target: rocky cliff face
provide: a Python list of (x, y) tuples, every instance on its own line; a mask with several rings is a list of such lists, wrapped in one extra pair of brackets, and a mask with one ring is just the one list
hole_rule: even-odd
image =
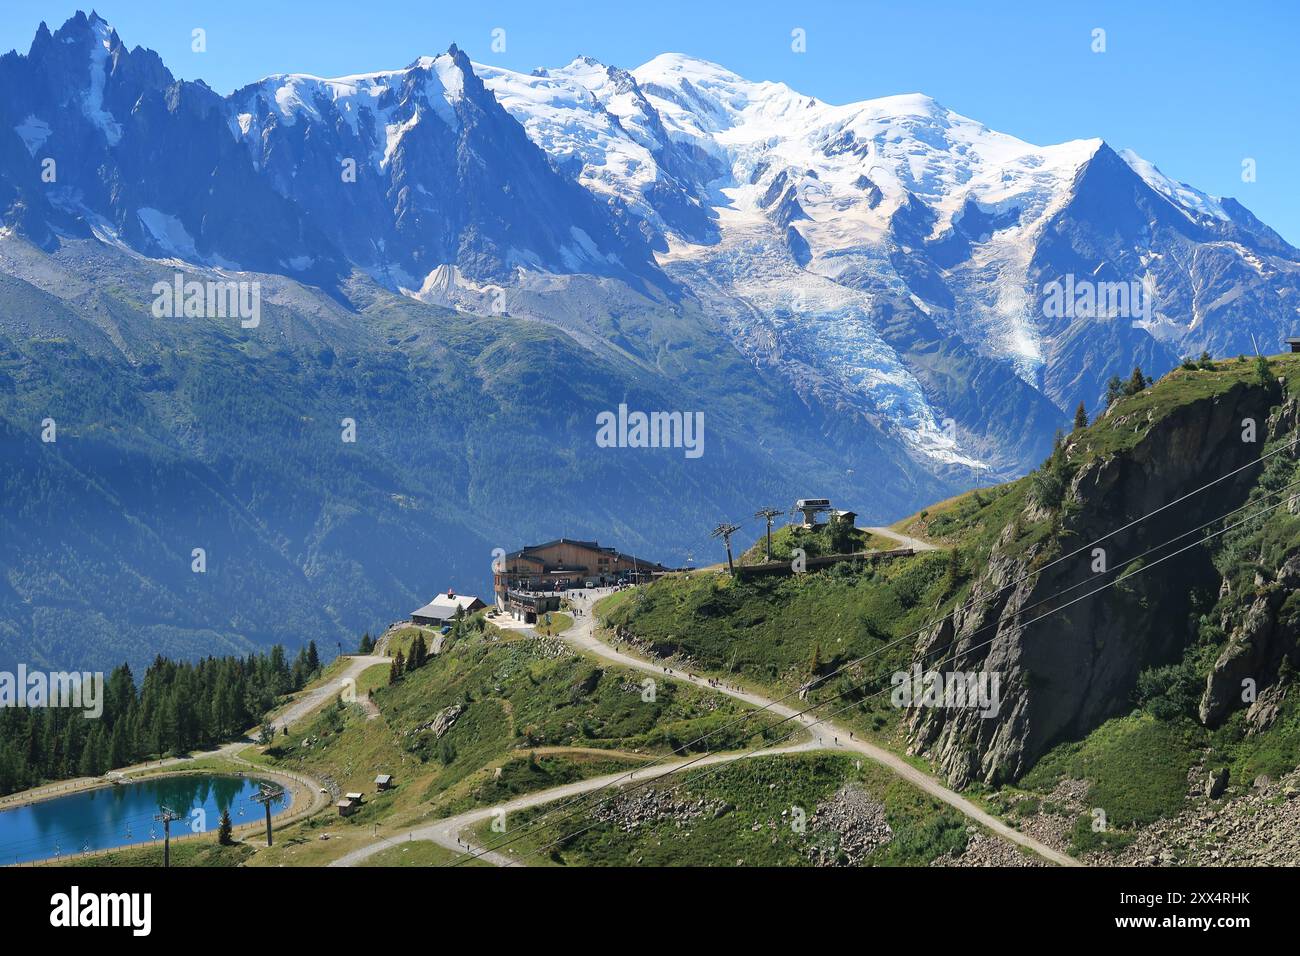
[(1266, 725), (1276, 704), (1272, 694), (1254, 695), (1260, 686), (1272, 683), (1289, 651), (1294, 654), (1300, 623), (1294, 596), (1300, 586), (1300, 556), (1293, 556), (1272, 575), (1256, 572), (1254, 592), (1235, 628), (1225, 614), (1224, 623), (1232, 628), (1230, 638), (1207, 678), (1199, 709), (1200, 720), (1207, 725), (1214, 725), (1243, 703), (1251, 704), (1251, 725)]
[[(916, 708), (907, 715), (913, 750), (935, 759), (955, 785), (1016, 779), (1056, 742), (1080, 737), (1110, 717), (1126, 711), (1140, 671), (1177, 660), (1196, 634), (1192, 614), (1195, 593), (1217, 593), (1222, 585), (1209, 548), (1200, 545), (1161, 562), (1158, 569), (1132, 574), (1198, 540), (1191, 535), (1125, 568), (1135, 557), (1244, 503), (1261, 470), (1253, 466), (1097, 544), (1110, 574), (1098, 573), (1092, 542), (1256, 459), (1268, 435), (1286, 426), (1285, 417), (1269, 412), (1280, 400), (1280, 387), (1243, 378), (1228, 389), (1157, 411), (1157, 404), (1120, 403), (1093, 430), (1125, 438), (1115, 452), (1093, 456), (1075, 440), (1063, 452), (1078, 467), (1058, 510), (1031, 504), (1020, 521), (1005, 528), (962, 606), (924, 637), (917, 649), (916, 661), (940, 671), (986, 671), (1000, 675), (1003, 702), (996, 717), (982, 717), (977, 711)], [(1207, 687), (1206, 717), (1222, 715), (1243, 668), (1260, 674), (1269, 661), (1275, 674), (1277, 653), (1263, 636), (1273, 632), (1281, 599), (1297, 569), (1288, 564), (1241, 622)], [(1024, 526), (1048, 523), (1051, 531), (1025, 547)], [(1258, 442), (1243, 441), (1243, 420), (1258, 422)], [(1093, 596), (1085, 595), (1108, 582), (1118, 582)]]
[[(1231, 575), (1224, 577), (1214, 613), (1229, 638), (1209, 672), (1198, 710), (1199, 719), (1208, 726), (1215, 726), (1234, 710), (1247, 706), (1247, 722), (1254, 731), (1268, 726), (1276, 715), (1281, 696), (1287, 691), (1279, 679), (1284, 668), (1300, 665), (1300, 554), (1261, 546), (1254, 567), (1237, 569), (1235, 585)], [(1300, 403), (1293, 397), (1275, 411), (1268, 422), (1271, 436), (1294, 435), (1300, 419)], [(1300, 514), (1300, 498), (1293, 492), (1284, 501), (1287, 514)], [(1295, 447), (1277, 457), (1293, 461), (1298, 457)]]

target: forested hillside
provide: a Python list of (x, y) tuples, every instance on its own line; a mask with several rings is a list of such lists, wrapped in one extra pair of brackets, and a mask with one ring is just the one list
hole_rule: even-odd
[(80, 708), (0, 708), (0, 795), (46, 782), (77, 776), (94, 776), (147, 759), (179, 755), (231, 741), (259, 723), (282, 696), (301, 689), (322, 667), (314, 641), (302, 649), (291, 664), (283, 648), (276, 646), (267, 653), (243, 657), (205, 658), (193, 663), (157, 657), (138, 683), (129, 665), (117, 666), (104, 681), (103, 712), (97, 719), (87, 719)]

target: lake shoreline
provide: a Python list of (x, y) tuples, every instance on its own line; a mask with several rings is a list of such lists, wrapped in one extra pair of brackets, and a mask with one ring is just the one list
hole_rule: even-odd
[[(18, 800), (0, 810), (0, 814), (50, 801), (120, 786), (130, 786), (156, 780), (194, 776), (222, 777), (280, 784), (289, 796), (288, 804), (273, 814), (272, 821), (280, 826), (295, 822), (318, 811), (321, 800), (318, 789), (310, 780), (286, 772), (258, 767), (250, 764), (247, 769), (176, 768), (148, 772), (148, 768), (138, 766), (133, 772), (124, 774), (119, 781), (104, 779), (89, 785), (63, 791), (33, 792), (29, 798)], [(159, 845), (156, 839), (91, 850), (83, 853), (71, 853), (5, 864), (5, 867), (60, 865), (72, 861), (150, 846)], [(264, 819), (234, 825), (231, 836), (237, 841), (261, 833), (265, 827)], [(201, 833), (173, 832), (172, 843), (216, 836), (213, 828)]]
[[(0, 813), (54, 799), (113, 786), (146, 778), (199, 771), (188, 766), (202, 760), (227, 760), (238, 762), (235, 747), (253, 746), (251, 741), (240, 741), (209, 751), (199, 751), (183, 757), (170, 757), (109, 771), (97, 777), (76, 777), (48, 782), (0, 797)], [(161, 769), (175, 767), (175, 771)]]

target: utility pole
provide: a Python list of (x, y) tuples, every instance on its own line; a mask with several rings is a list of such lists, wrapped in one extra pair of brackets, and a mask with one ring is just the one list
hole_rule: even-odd
[(766, 507), (755, 513), (754, 517), (758, 518), (762, 518), (766, 520), (766, 555), (769, 562), (773, 560), (771, 534), (773, 519), (782, 514), (781, 510), (769, 507)]
[(154, 821), (162, 821), (164, 828), (164, 868), (169, 868), (170, 860), (170, 823), (181, 819), (181, 815), (177, 813), (165, 806), (160, 806), (160, 813), (154, 816)]
[(720, 524), (710, 533), (710, 537), (722, 539), (726, 548), (729, 572), (734, 576), (734, 566), (730, 543), (730, 538), (732, 534), (739, 530), (739, 526), (725, 522)]
[(258, 795), (251, 798), (254, 802), (260, 803), (265, 807), (267, 844), (268, 848), (272, 846), (272, 836), (271, 805), (284, 794), (283, 788), (262, 784)]

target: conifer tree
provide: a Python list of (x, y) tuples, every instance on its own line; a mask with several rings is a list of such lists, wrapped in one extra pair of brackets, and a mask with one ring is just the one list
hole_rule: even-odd
[(419, 668), (423, 666), (427, 659), (427, 647), (423, 632), (419, 632), (412, 644), (410, 657), (408, 661), (406, 669), (408, 672)]
[(1107, 384), (1106, 403), (1108, 409), (1118, 400), (1125, 395), (1125, 386), (1123, 381), (1116, 374), (1109, 379)]

